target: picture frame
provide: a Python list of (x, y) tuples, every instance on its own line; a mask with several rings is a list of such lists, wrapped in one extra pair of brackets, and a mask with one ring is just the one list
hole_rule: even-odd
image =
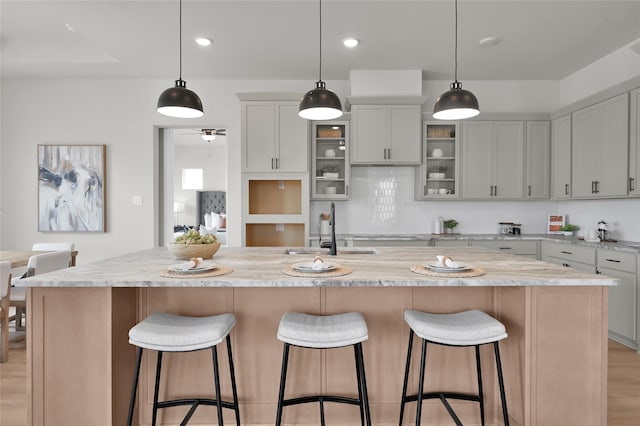
[(560, 214), (547, 214), (547, 234), (562, 234), (561, 228), (565, 225), (566, 221), (566, 215)]
[(47, 145), (41, 144), (37, 146), (38, 175), (38, 232), (106, 232), (106, 145)]

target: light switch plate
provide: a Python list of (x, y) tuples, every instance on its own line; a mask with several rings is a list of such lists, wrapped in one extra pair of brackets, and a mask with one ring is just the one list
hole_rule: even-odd
[(138, 205), (138, 206), (142, 205), (142, 196), (140, 195), (134, 195), (132, 198), (132, 204), (134, 205)]

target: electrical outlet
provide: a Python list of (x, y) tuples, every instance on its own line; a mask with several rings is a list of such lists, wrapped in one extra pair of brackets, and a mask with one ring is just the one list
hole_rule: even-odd
[(132, 204), (134, 205), (141, 206), (142, 204), (142, 196), (140, 195), (134, 195), (132, 198)]
[(276, 232), (284, 232), (285, 228), (285, 225), (283, 224), (276, 224), (276, 229), (275, 227)]
[(280, 180), (279, 183), (279, 187), (278, 185), (279, 190), (284, 190), (285, 188), (285, 182), (284, 180)]

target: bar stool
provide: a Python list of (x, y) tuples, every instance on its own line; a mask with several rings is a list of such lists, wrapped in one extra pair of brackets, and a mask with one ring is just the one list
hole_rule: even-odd
[[(433, 314), (408, 309), (404, 314), (404, 318), (410, 329), (407, 358), (403, 386), (399, 425), (403, 420), (405, 402), (417, 401), (416, 416), (416, 425), (420, 425), (422, 403), (423, 399), (440, 399), (457, 426), (463, 425), (446, 399), (456, 399), (479, 402), (480, 414), (482, 425), (484, 426), (484, 406), (479, 345), (493, 343), (494, 348), (503, 414), (504, 424), (509, 425), (501, 363), (498, 342), (507, 337), (506, 329), (502, 323), (483, 312), (478, 310), (472, 310), (450, 314)], [(475, 350), (478, 387), (478, 395), (453, 392), (423, 392), (427, 343), (459, 347), (474, 346)], [(409, 373), (414, 333), (422, 339), (422, 348), (418, 394), (407, 396), (407, 385)]]
[[(277, 338), (284, 343), (280, 385), (275, 426), (281, 425), (283, 407), (293, 405), (314, 402), (319, 402), (320, 407), (321, 425), (325, 426), (324, 402), (342, 403), (360, 406), (361, 425), (371, 425), (371, 421), (362, 347), (362, 342), (368, 339), (368, 331), (366, 323), (362, 315), (356, 312), (324, 316), (320, 316), (290, 312), (283, 315), (278, 328)], [(318, 349), (329, 349), (354, 345), (355, 363), (358, 388), (358, 399), (343, 396), (325, 395), (318, 395), (284, 399), (289, 351), (291, 345), (300, 347)]]
[[(199, 317), (180, 316), (163, 313), (154, 313), (129, 330), (129, 343), (138, 347), (136, 364), (130, 403), (127, 425), (131, 426), (136, 396), (142, 354), (143, 348), (157, 351), (157, 360), (153, 407), (152, 425), (156, 426), (157, 410), (162, 408), (185, 405), (192, 405), (180, 425), (186, 425), (199, 405), (215, 405), (217, 409), (218, 425), (224, 425), (222, 408), (234, 409), (237, 426), (240, 426), (240, 421), (235, 376), (232, 355), (231, 342), (229, 334), (235, 323), (235, 315), (228, 313), (215, 316)], [(194, 398), (158, 401), (159, 384), (163, 352), (187, 352), (206, 349), (212, 350), (216, 399)], [(221, 400), (218, 361), (216, 346), (226, 338), (233, 398), (233, 403)]]

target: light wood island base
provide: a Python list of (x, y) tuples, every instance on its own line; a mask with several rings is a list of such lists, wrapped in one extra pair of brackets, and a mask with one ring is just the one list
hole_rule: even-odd
[[(585, 426), (606, 425), (607, 347), (607, 290), (605, 286), (561, 286), (479, 287), (323, 287), (285, 288), (85, 287), (30, 287), (28, 299), (28, 412), (30, 425), (125, 425), (134, 363), (135, 348), (128, 344), (128, 329), (154, 311), (197, 316), (234, 312), (237, 322), (232, 334), (242, 425), (274, 424), (282, 348), (282, 343), (276, 339), (276, 331), (282, 312), (295, 311), (319, 314), (358, 311), (364, 315), (369, 328), (369, 339), (363, 346), (373, 421), (377, 425), (397, 425), (408, 333), (402, 314), (405, 308), (448, 313), (477, 307), (505, 323), (509, 337), (500, 343), (511, 425), (578, 425)], [(353, 353), (350, 348), (331, 350), (291, 350), (287, 395), (327, 391), (357, 395)], [(166, 355), (161, 386), (161, 398), (213, 393), (212, 368), (209, 351)], [(440, 389), (475, 392), (476, 384), (473, 350), (431, 345), (428, 352), (425, 390)], [(491, 346), (482, 349), (487, 425), (501, 424), (495, 365)], [(150, 425), (155, 353), (146, 350), (141, 374), (138, 419), (140, 425)], [(283, 416), (286, 424), (319, 424), (318, 405), (286, 407)], [(327, 423), (335, 425), (359, 425), (359, 411), (354, 407), (326, 404)], [(450, 419), (439, 401), (426, 401), (423, 410), (423, 425), (450, 424)], [(465, 425), (479, 424), (477, 403), (452, 402)], [(199, 407), (190, 424), (213, 425), (216, 416), (214, 407)], [(160, 410), (159, 424), (178, 425), (185, 407)], [(221, 357), (222, 396), (231, 397), (226, 356)], [(410, 391), (417, 389), (415, 365), (420, 345), (415, 344)], [(414, 423), (415, 403), (409, 403), (404, 424)], [(235, 424), (232, 410), (224, 410), (226, 424)]]

